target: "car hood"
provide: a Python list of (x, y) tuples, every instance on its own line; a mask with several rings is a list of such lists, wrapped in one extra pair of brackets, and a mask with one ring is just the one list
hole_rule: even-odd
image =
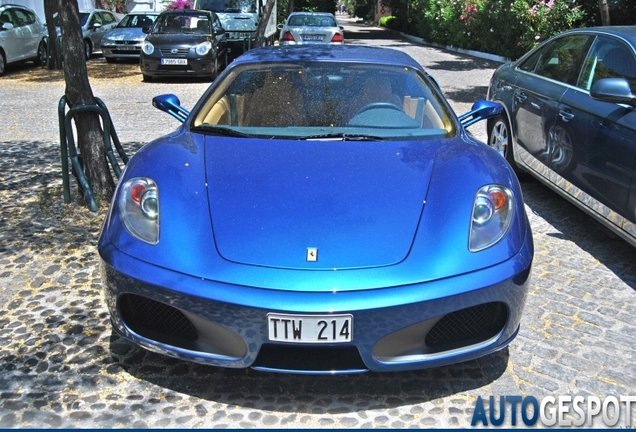
[(241, 264), (292, 269), (349, 269), (392, 265), (404, 260), (412, 246), (420, 219), (431, 176), (437, 146), (435, 142), (408, 142), (304, 141), (289, 140), (253, 141), (207, 137), (205, 147), (206, 179), (214, 239), (218, 252), (224, 259)]
[(132, 40), (137, 41), (142, 41), (145, 39), (146, 35), (141, 28), (135, 27), (129, 27), (127, 28), (120, 28), (112, 30), (103, 36), (102, 42), (108, 40), (115, 41), (128, 41)]
[(145, 39), (157, 47), (163, 46), (186, 45), (195, 45), (210, 39), (211, 36), (207, 34), (194, 34), (172, 33), (158, 33), (154, 34), (150, 34)]

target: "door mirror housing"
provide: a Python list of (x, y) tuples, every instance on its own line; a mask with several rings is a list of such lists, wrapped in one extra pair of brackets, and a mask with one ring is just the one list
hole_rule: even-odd
[(631, 86), (627, 80), (623, 78), (605, 78), (594, 83), (590, 91), (590, 95), (593, 99), (606, 102), (621, 104), (626, 104), (636, 108), (636, 97), (632, 92)]

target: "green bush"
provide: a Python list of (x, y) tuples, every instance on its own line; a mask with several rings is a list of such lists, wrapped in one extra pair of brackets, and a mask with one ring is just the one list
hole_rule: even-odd
[(553, 35), (573, 27), (578, 27), (586, 24), (587, 12), (574, 0), (413, 0), (408, 20), (413, 21), (410, 26), (416, 29), (417, 35), (428, 41), (464, 49), (476, 50), (515, 59), (542, 41)]
[(397, 18), (393, 16), (384, 16), (386, 17), (381, 17), (379, 20), (378, 25), (384, 27), (391, 29), (399, 29)]

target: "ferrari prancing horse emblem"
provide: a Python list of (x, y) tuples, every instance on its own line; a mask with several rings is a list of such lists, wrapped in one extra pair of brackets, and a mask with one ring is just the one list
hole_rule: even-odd
[(318, 249), (316, 248), (307, 248), (306, 259), (309, 262), (315, 262), (317, 261)]

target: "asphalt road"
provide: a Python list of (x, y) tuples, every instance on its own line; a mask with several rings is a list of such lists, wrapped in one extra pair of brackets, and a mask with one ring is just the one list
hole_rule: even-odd
[[(515, 396), (540, 400), (550, 396), (600, 398), (636, 395), (636, 328), (633, 303), (636, 299), (636, 249), (613, 237), (591, 219), (534, 180), (522, 180), (524, 196), (534, 235), (536, 250), (533, 279), (519, 335), (507, 349), (478, 360), (447, 367), (414, 372), (327, 377), (266, 374), (248, 370), (226, 370), (182, 362), (134, 348), (112, 334), (100, 287), (96, 241), (103, 214), (93, 214), (80, 206), (62, 204), (57, 104), (65, 89), (61, 74), (29, 67), (15, 67), (0, 79), (0, 306), (0, 428), (36, 427), (79, 428), (145, 427), (162, 428), (275, 428), (470, 427), (478, 397), (489, 407), (488, 397)], [(176, 81), (143, 83), (136, 64), (109, 64), (97, 56), (88, 63), (94, 94), (106, 102), (121, 140), (129, 152), (177, 127), (178, 122), (150, 106), (152, 96), (162, 93), (176, 93), (186, 107), (191, 107), (209, 83)], [(474, 100), (485, 97), (488, 80), (498, 63), (410, 42), (398, 34), (345, 20), (347, 43), (379, 45), (409, 52), (435, 76), (457, 113), (467, 111)], [(624, 403), (616, 426), (628, 426)], [(511, 405), (507, 405), (504, 426), (512, 425)], [(476, 125), (471, 132), (483, 138), (485, 125)], [(593, 420), (593, 426), (603, 427), (600, 415)], [(565, 414), (566, 421), (578, 415)]]

